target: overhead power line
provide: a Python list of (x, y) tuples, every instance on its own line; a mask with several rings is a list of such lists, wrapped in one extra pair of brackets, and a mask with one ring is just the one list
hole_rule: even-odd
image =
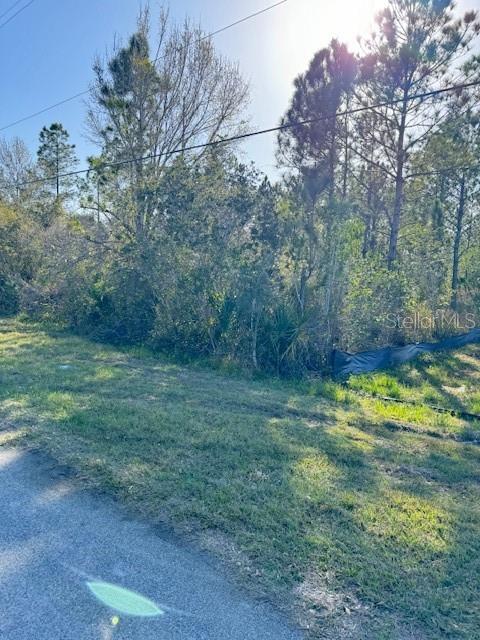
[(206, 35), (201, 39), (204, 39), (214, 36), (242, 23), (247, 21), (283, 4), (284, 4), (289, 0), (282, 0), (249, 15), (230, 24)]
[[(29, 120), (62, 105), (75, 100), (89, 93), (90, 89), (87, 89), (53, 104), (41, 109), (41, 110), (25, 116), (17, 120), (0, 127), (0, 132), (4, 131), (19, 124)], [(217, 30), (203, 36), (199, 40), (203, 40), (214, 36), (231, 28), (269, 11), (289, 1), (287, 0), (281, 0), (281, 1), (266, 7), (256, 12), (250, 14)], [(17, 14), (31, 4), (35, 0), (30, 0), (30, 2), (21, 9), (13, 16), (9, 20), (13, 19)], [(3, 15), (5, 15), (18, 4), (22, 0), (18, 0), (15, 4), (10, 7)]]
[(475, 164), (465, 165), (449, 166), (444, 168), (428, 171), (421, 171), (410, 174), (405, 177), (408, 179), (420, 177), (425, 177), (446, 174), (450, 173), (453, 171), (466, 171), (478, 168), (480, 167), (480, 163), (473, 163)]
[[(145, 161), (157, 159), (163, 157), (169, 157), (176, 154), (222, 145), (247, 139), (258, 136), (290, 129), (357, 114), (405, 102), (403, 97), (395, 100), (386, 101), (370, 105), (366, 105), (352, 109), (348, 109), (316, 118), (301, 121), (289, 122), (276, 126), (203, 143), (196, 144), (185, 147), (180, 147), (167, 152), (151, 154), (141, 157), (102, 163), (99, 168), (112, 168)], [(480, 85), (480, 80), (449, 86), (444, 88), (416, 94), (407, 97), (406, 101), (423, 100), (450, 92), (472, 88)], [(58, 179), (84, 174), (90, 172), (92, 168), (87, 168), (53, 175), (46, 178), (39, 178), (11, 184), (6, 186), (17, 188), (33, 184), (48, 182)]]
[[(30, 0), (30, 1), (19, 9), (12, 15), (6, 20), (4, 22), (0, 23), (0, 29), (4, 27), (8, 24), (17, 16), (29, 7), (36, 0)], [(20, 3), (16, 2), (0, 16), (0, 19), (6, 15), (14, 8)]]
[(17, 6), (24, 0), (16, 0), (16, 2), (15, 2), (7, 8), (4, 12), (0, 14), (0, 20), (1, 20)]
[(89, 89), (81, 92), (47, 107), (27, 116), (21, 118), (5, 126), (0, 128), (0, 132), (23, 122), (37, 116), (42, 114), (56, 107), (60, 106), (76, 99), (80, 97), (89, 93)]

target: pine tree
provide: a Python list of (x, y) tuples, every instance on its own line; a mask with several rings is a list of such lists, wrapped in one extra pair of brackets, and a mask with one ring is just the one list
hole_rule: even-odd
[(385, 103), (383, 107), (375, 109), (376, 121), (375, 126), (370, 128), (370, 135), (377, 148), (374, 166), (383, 166), (385, 173), (394, 181), (393, 198), (389, 213), (388, 264), (391, 269), (397, 258), (400, 232), (402, 228), (407, 172), (412, 153), (422, 146), (441, 121), (447, 96), (441, 94), (416, 100), (412, 99), (414, 95), (430, 92), (445, 84), (454, 82), (460, 73), (454, 64), (467, 53), (470, 43), (480, 29), (475, 11), (466, 13), (462, 19), (457, 19), (454, 13), (454, 2), (450, 0), (389, 0), (388, 5), (377, 17), (377, 32), (365, 44), (365, 54), (360, 64), (361, 78), (361, 89), (357, 94), (362, 104)]
[(75, 168), (78, 162), (75, 152), (75, 145), (70, 143), (68, 131), (59, 123), (53, 123), (48, 128), (44, 126), (40, 133), (39, 139), (40, 145), (37, 152), (37, 167), (41, 178), (52, 179), (45, 183), (45, 190), (44, 197), (48, 204), (52, 204), (58, 207), (63, 207), (74, 195), (75, 180), (73, 176), (63, 176)]

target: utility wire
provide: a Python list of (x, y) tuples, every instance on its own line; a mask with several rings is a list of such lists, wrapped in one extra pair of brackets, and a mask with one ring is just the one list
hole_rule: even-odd
[(453, 171), (466, 171), (480, 167), (480, 163), (476, 163), (469, 165), (462, 165), (445, 167), (445, 168), (428, 171), (421, 172), (417, 172), (407, 175), (406, 179), (421, 177), (426, 177), (430, 176), (441, 175), (445, 173), (449, 173)]
[(209, 38), (214, 36), (230, 28), (249, 20), (254, 17), (258, 16), (289, 1), (287, 0), (281, 0), (265, 8), (251, 14), (228, 25), (215, 31), (208, 34), (202, 37), (201, 40)]
[(17, 0), (1, 14), (0, 15), (0, 20), (2, 19), (11, 11), (23, 1), (21, 0)]
[[(17, 16), (30, 6), (36, 0), (30, 0), (30, 1), (15, 12), (15, 13), (2, 23), (0, 25), (0, 29), (4, 27), (8, 24)], [(1, 15), (6, 15), (10, 10), (16, 6), (17, 6), (18, 2), (13, 5), (3, 14)]]
[[(66, 98), (56, 103), (46, 107), (36, 112), (21, 118), (4, 126), (0, 127), (0, 132), (4, 131), (8, 129), (62, 105), (88, 94), (91, 91), (88, 89)], [(210, 38), (235, 26), (251, 19), (270, 10), (288, 2), (288, 0), (281, 0), (281, 1), (266, 7), (241, 19), (234, 22), (201, 37), (200, 41)], [(8, 9), (3, 15), (5, 15), (22, 0), (17, 0), (17, 2)], [(27, 7), (28, 5), (25, 5), (18, 13)], [(14, 14), (9, 20), (18, 15)], [(30, 0), (29, 4), (31, 4), (35, 0)]]
[(37, 116), (42, 114), (56, 107), (60, 106), (76, 99), (80, 97), (89, 93), (89, 90), (84, 90), (86, 91), (81, 92), (38, 111), (34, 113), (19, 119), (5, 126), (0, 128), (0, 132), (23, 122)]
[[(285, 123), (277, 126), (198, 144), (176, 148), (170, 151), (146, 155), (141, 157), (102, 163), (99, 168), (112, 168), (134, 163), (142, 162), (172, 155), (235, 142), (270, 133), (277, 132), (320, 122), (357, 114), (371, 110), (395, 105), (404, 102), (404, 97), (395, 100), (378, 103), (345, 110), (316, 118), (300, 121)], [(472, 88), (480, 85), (480, 80), (449, 86), (444, 88), (416, 94), (407, 97), (406, 101), (423, 100), (449, 92)], [(90, 172), (92, 168), (87, 168), (59, 174), (54, 174), (50, 177), (30, 180), (3, 186), (19, 187), (31, 184), (48, 182), (61, 178), (84, 174)]]

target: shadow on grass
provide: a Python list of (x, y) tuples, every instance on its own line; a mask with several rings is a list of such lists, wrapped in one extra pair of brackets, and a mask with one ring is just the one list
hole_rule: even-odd
[[(469, 411), (468, 400), (468, 395), (464, 398), (460, 397), (452, 391), (458, 381), (468, 381), (473, 379), (473, 377), (479, 373), (479, 368), (464, 358), (463, 359), (461, 354), (456, 355), (448, 354), (442, 354), (442, 356), (437, 358), (427, 357), (420, 358), (416, 367), (423, 379), (427, 381), (439, 395), (443, 399), (445, 407), (463, 411)], [(466, 352), (467, 354), (476, 351), (469, 347)]]
[[(39, 423), (32, 437), (60, 460), (93, 477), (101, 486), (153, 521), (169, 521), (181, 531), (227, 536), (241, 555), (249, 579), (280, 595), (297, 589), (322, 633), (345, 638), (402, 638), (476, 637), (479, 619), (469, 604), (480, 595), (477, 577), (480, 536), (478, 450), (457, 443), (435, 440), (421, 434), (394, 432), (372, 423), (358, 405), (356, 424), (347, 424), (338, 406), (280, 389), (270, 390), (262, 384), (226, 379), (214, 373), (191, 371), (149, 360), (145, 366), (138, 360), (73, 338), (42, 344), (20, 345), (13, 358), (7, 354), (2, 379), (3, 412), (12, 421), (34, 416)], [(20, 417), (4, 403), (18, 394), (23, 398)], [(67, 362), (72, 369), (59, 369)]]

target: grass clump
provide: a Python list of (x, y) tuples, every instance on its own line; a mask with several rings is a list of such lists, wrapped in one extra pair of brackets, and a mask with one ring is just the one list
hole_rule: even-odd
[(374, 396), (384, 396), (397, 399), (402, 397), (401, 388), (399, 383), (393, 375), (383, 372), (380, 373), (359, 375), (357, 376), (352, 376), (349, 380), (349, 387), (356, 391), (362, 391)]

